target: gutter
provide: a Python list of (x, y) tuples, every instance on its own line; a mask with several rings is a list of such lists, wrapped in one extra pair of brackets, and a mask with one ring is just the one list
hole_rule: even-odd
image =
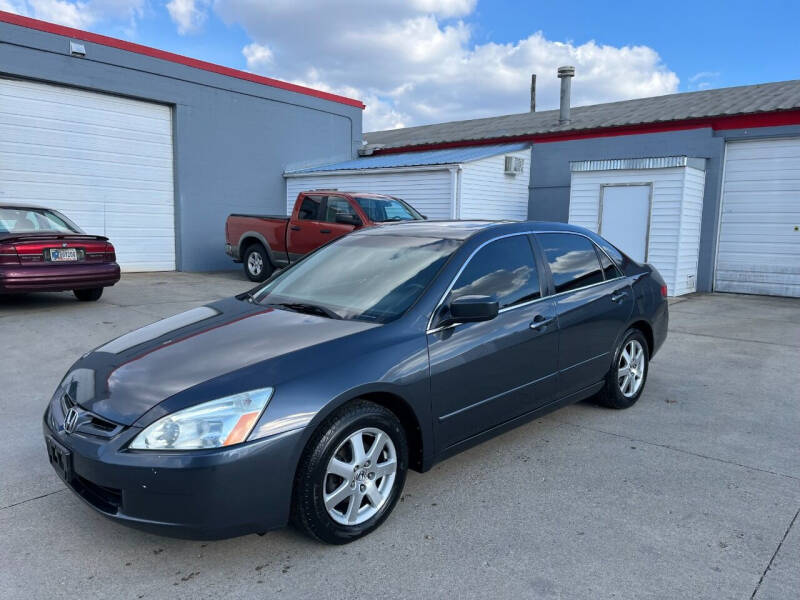
[(350, 169), (306, 172), (285, 172), (282, 177), (286, 178), (313, 177), (319, 177), (331, 175), (362, 175), (372, 173), (378, 173), (382, 174), (391, 173), (419, 172), (428, 171), (451, 170), (458, 168), (460, 171), (461, 163), (449, 163), (451, 164), (427, 165), (422, 165), (406, 167), (401, 167)]

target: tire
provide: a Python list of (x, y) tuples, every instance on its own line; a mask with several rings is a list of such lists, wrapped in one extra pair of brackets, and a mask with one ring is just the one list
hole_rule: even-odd
[(243, 257), (243, 267), (246, 275), (252, 282), (261, 282), (267, 279), (273, 272), (274, 268), (270, 261), (267, 251), (261, 243), (253, 243), (246, 248)]
[[(408, 446), (403, 426), (394, 414), (386, 408), (364, 400), (356, 400), (345, 405), (323, 422), (311, 438), (300, 461), (295, 479), (292, 512), (292, 520), (297, 527), (312, 537), (331, 544), (345, 544), (365, 536), (380, 526), (389, 515), (400, 497), (405, 481), (408, 465)], [(360, 462), (354, 453), (352, 439), (360, 437), (365, 452)], [(392, 457), (396, 463), (392, 475)], [(373, 455), (378, 458), (367, 462)]]
[(103, 287), (98, 288), (82, 289), (77, 289), (73, 290), (75, 297), (80, 301), (87, 302), (92, 301), (96, 301), (100, 299), (103, 293)]
[[(632, 328), (626, 331), (614, 355), (614, 359), (610, 370), (606, 377), (605, 386), (597, 396), (598, 402), (605, 406), (616, 409), (623, 409), (631, 407), (639, 398), (644, 390), (649, 370), (649, 353), (647, 341), (640, 330)], [(633, 369), (631, 372), (630, 361), (633, 361)], [(624, 373), (629, 376), (626, 380)]]

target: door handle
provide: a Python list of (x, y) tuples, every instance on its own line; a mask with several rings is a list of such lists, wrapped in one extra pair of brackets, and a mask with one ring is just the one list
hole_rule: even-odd
[(330, 229), (322, 229), (321, 228), (320, 233), (324, 234), (328, 234), (332, 232), (331, 231)]
[(618, 303), (628, 296), (628, 292), (626, 291), (622, 291), (612, 294), (611, 299), (612, 302)]
[(297, 226), (291, 226), (290, 229), (294, 231), (300, 231), (301, 229), (301, 227)]
[(537, 331), (542, 329), (546, 327), (552, 323), (556, 319), (552, 318), (547, 318), (540, 314), (535, 316), (533, 320), (530, 324), (530, 328)]

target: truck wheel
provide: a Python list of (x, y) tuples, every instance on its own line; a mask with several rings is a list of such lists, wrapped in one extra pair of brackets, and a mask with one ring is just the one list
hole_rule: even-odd
[(263, 281), (271, 275), (274, 269), (270, 261), (267, 252), (261, 243), (254, 243), (246, 248), (243, 258), (243, 265), (246, 276), (252, 281), (257, 282)]

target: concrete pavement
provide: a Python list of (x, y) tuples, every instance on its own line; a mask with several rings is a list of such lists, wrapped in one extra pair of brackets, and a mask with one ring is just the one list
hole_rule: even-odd
[(583, 403), (561, 410), (447, 460), (425, 474), (410, 473), (402, 501), (382, 529), (346, 547), (322, 546), (290, 529), (218, 542), (192, 542), (159, 537), (124, 528), (100, 517), (65, 489), (46, 461), (39, 422), (47, 400), (70, 364), (82, 353), (114, 337), (154, 320), (251, 287), (239, 274), (129, 274), (96, 305), (77, 303), (69, 293), (0, 299), (0, 383), (0, 598), (186, 598), (317, 597), (504, 598), (795, 598), (800, 587), (800, 391), (800, 300), (729, 295), (705, 295), (672, 303), (669, 340), (652, 365), (646, 391), (637, 405), (626, 411), (613, 411)]

